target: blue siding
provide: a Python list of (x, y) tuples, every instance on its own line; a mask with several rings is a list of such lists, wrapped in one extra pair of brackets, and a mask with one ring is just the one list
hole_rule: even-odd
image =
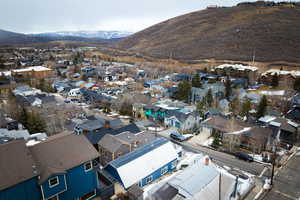
[(142, 187), (148, 184), (146, 181), (149, 176), (152, 176), (152, 181), (153, 181), (159, 178), (165, 174), (162, 174), (162, 169), (167, 166), (168, 170), (168, 172), (175, 170), (176, 167), (174, 167), (173, 168), (172, 163), (177, 161), (177, 159), (176, 159), (174, 160), (171, 162), (170, 162), (166, 165), (165, 165), (157, 170), (153, 172), (153, 173), (148, 176), (143, 178), (140, 182), (139, 185)]
[(37, 177), (30, 179), (16, 185), (7, 189), (0, 191), (0, 200), (12, 200), (16, 199), (29, 200), (39, 200), (41, 199), (41, 195), (40, 188), (37, 182)]
[(66, 179), (68, 188), (65, 192), (59, 195), (60, 200), (61, 199), (72, 199), (81, 197), (86, 194), (92, 192), (92, 191), (97, 189), (98, 187), (96, 172), (95, 170), (90, 170), (92, 171), (85, 172), (84, 167), (84, 165), (81, 165), (74, 168), (70, 169), (66, 175)]
[[(159, 178), (163, 175), (162, 173), (162, 169), (167, 166), (167, 172), (169, 172), (175, 170), (176, 166), (175, 168), (172, 164), (173, 162), (177, 162), (177, 159), (174, 159), (174, 160), (163, 166), (157, 170), (155, 171), (151, 174), (147, 176), (142, 178), (137, 184), (139, 184), (140, 187), (147, 185), (146, 179), (150, 176), (152, 176), (153, 181)], [(122, 184), (123, 184), (122, 180), (119, 175), (116, 169), (110, 165), (108, 165), (105, 169), (108, 173)]]
[[(65, 174), (59, 174), (61, 175), (56, 175), (52, 176), (40, 186), (42, 187), (45, 199), (46, 199), (55, 195), (62, 192), (67, 189), (67, 187), (65, 183)], [(59, 180), (59, 184), (51, 188), (49, 186), (49, 179), (53, 178), (53, 177), (57, 176)]]

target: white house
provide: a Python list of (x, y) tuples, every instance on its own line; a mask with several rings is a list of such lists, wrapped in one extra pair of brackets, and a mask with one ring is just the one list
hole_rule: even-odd
[(165, 126), (170, 127), (177, 127), (179, 130), (184, 131), (190, 130), (199, 126), (200, 118), (200, 116), (195, 112), (188, 113), (184, 113), (179, 111), (169, 111), (166, 116), (164, 120), (164, 122)]

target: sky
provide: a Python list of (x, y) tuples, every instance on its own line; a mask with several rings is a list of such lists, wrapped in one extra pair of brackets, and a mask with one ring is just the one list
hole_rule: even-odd
[(242, 0), (0, 0), (0, 29), (22, 33), (35, 33), (60, 31), (99, 30), (121, 30), (125, 31), (136, 32), (155, 24), (176, 16), (199, 10), (204, 9), (209, 5), (228, 6), (237, 5)]

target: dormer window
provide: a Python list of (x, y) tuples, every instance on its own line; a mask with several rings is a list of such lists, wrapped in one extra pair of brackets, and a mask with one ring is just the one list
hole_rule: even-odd
[(92, 162), (90, 161), (84, 164), (84, 168), (85, 172), (87, 172), (91, 170), (92, 170)]
[(57, 176), (54, 177), (49, 179), (49, 186), (50, 188), (54, 187), (59, 184), (59, 180)]

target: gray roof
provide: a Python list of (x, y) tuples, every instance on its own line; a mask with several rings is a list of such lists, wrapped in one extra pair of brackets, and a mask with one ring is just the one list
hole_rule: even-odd
[(98, 157), (99, 155), (95, 148), (88, 141), (85, 136), (67, 133), (61, 133), (50, 137), (46, 140), (29, 148), (33, 156), (37, 163), (38, 167), (40, 170), (40, 177), (39, 183), (43, 183), (45, 181), (51, 176), (55, 174), (64, 173), (69, 169), (70, 169), (86, 162), (94, 159)]
[(84, 130), (91, 131), (92, 131), (102, 128), (105, 122), (105, 120), (103, 119), (99, 119), (97, 120), (90, 120), (79, 125), (80, 128)]
[(0, 190), (7, 188), (32, 178), (38, 175), (38, 173), (36, 170), (36, 165), (26, 145), (25, 140), (15, 140), (4, 144), (0, 144)]
[(184, 123), (189, 116), (191, 115), (196, 116), (197, 114), (196, 112), (186, 113), (185, 113), (178, 111), (174, 110), (176, 111), (168, 111), (166, 117), (170, 117), (175, 116), (180, 122)]
[[(178, 189), (180, 194), (184, 195), (188, 199), (204, 199), (217, 200), (218, 198), (219, 178), (220, 174), (214, 166), (210, 164), (208, 165), (203, 164), (199, 161), (187, 168), (183, 171), (169, 180), (168, 184)], [(222, 183), (221, 181), (222, 188), (221, 192), (222, 200), (227, 199), (233, 191), (234, 184), (235, 182), (234, 178), (232, 178), (226, 175), (221, 175)]]
[(130, 144), (126, 142), (116, 138), (115, 136), (109, 134), (105, 134), (107, 135), (104, 135), (98, 143), (98, 145), (110, 152), (115, 152), (123, 145), (127, 145), (129, 146)]

